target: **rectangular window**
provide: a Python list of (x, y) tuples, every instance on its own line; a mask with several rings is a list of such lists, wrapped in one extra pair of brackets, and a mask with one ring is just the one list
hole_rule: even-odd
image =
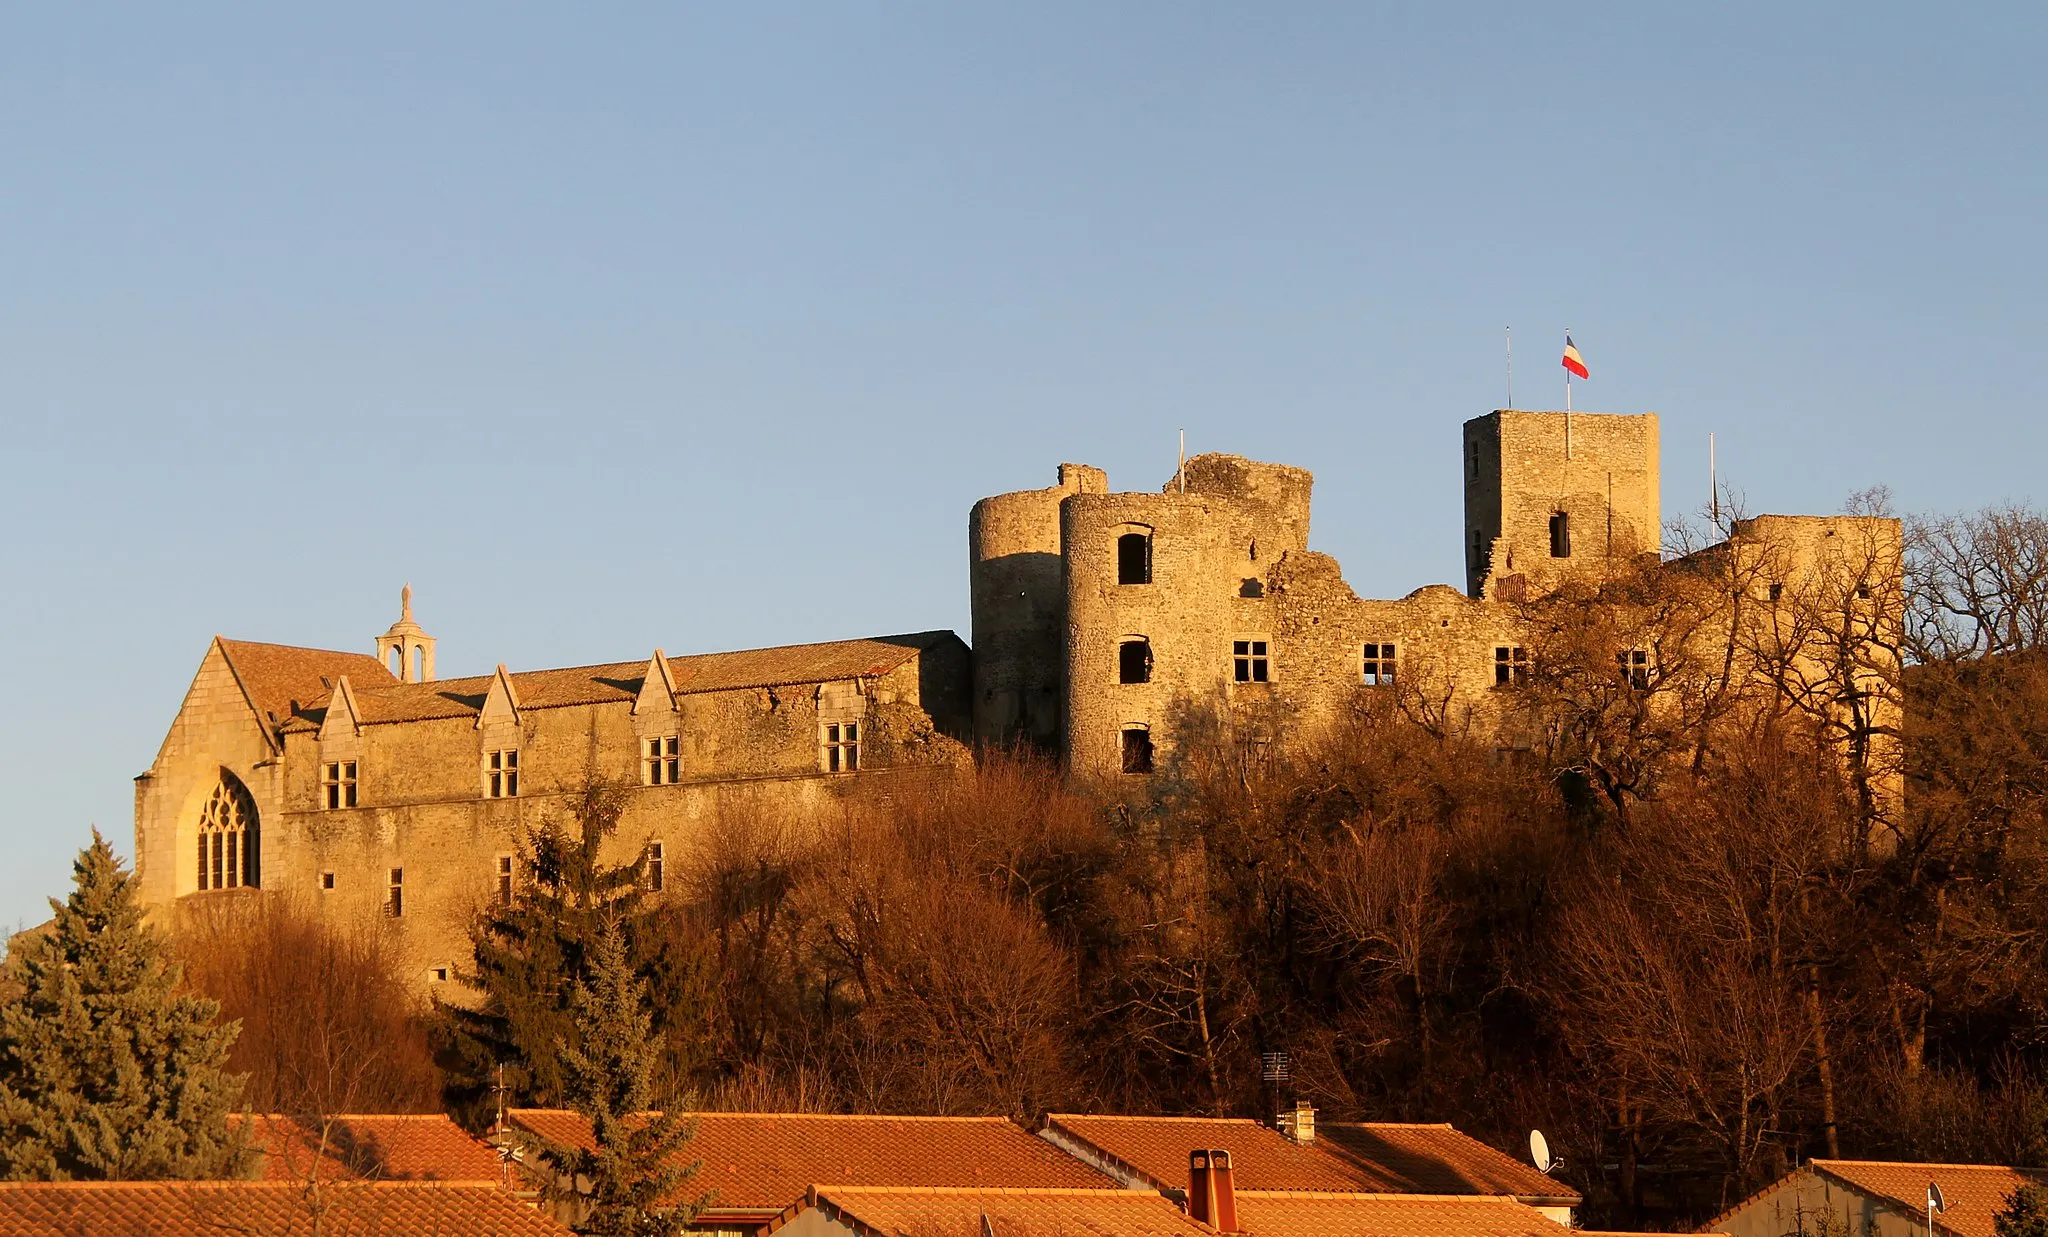
[(643, 785), (653, 785), (674, 784), (680, 780), (681, 765), (679, 736), (650, 737), (644, 741), (643, 768)]
[(1526, 650), (1518, 646), (1495, 646), (1495, 683), (1502, 686), (1521, 683), (1527, 677), (1529, 666)]
[(665, 855), (664, 846), (661, 841), (650, 841), (647, 845), (645, 859), (646, 880), (648, 891), (658, 893), (665, 889)]
[(851, 773), (859, 769), (859, 722), (827, 723), (823, 726), (823, 758), (826, 771), (834, 773)]
[(1636, 649), (1617, 651), (1616, 656), (1619, 671), (1625, 682), (1634, 690), (1647, 691), (1650, 685), (1650, 674), (1647, 650)]
[(388, 894), (385, 910), (390, 917), (402, 917), (404, 908), (403, 893), (404, 872), (402, 868), (390, 868), (389, 873)]
[(1251, 639), (1233, 641), (1234, 681), (1241, 683), (1262, 683), (1270, 680), (1270, 671), (1267, 641)]
[(324, 765), (322, 786), (324, 807), (329, 810), (357, 807), (357, 763), (353, 761), (329, 762)]
[(447, 982), (450, 976), (450, 968), (443, 966), (430, 969), (430, 979), (435, 983)]
[(501, 749), (488, 752), (486, 756), (487, 796), (491, 798), (504, 798), (517, 797), (519, 793), (519, 752), (515, 749)]
[(1150, 774), (1153, 770), (1153, 746), (1148, 727), (1132, 726), (1121, 731), (1121, 770), (1127, 774)]
[(509, 906), (513, 900), (514, 878), (514, 860), (512, 855), (498, 855), (495, 861), (495, 885), (494, 894), (497, 904), (501, 906)]
[(1394, 684), (1396, 672), (1397, 644), (1390, 642), (1368, 643), (1363, 646), (1363, 682), (1369, 686), (1385, 686)]
[(319, 874), (319, 886), (322, 891), (332, 891), (335, 887), (335, 873), (331, 871), (324, 871)]
[(1773, 603), (1781, 601), (1783, 590), (1783, 584), (1778, 582), (1773, 582), (1768, 585), (1768, 599)]

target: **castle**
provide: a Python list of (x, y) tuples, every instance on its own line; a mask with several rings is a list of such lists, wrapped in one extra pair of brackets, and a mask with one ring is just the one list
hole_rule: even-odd
[[(1055, 486), (984, 498), (969, 515), (972, 648), (948, 631), (681, 657), (663, 653), (607, 665), (436, 679), (435, 641), (413, 618), (409, 587), (400, 619), (364, 654), (215, 638), (151, 768), (136, 779), (136, 858), (145, 899), (156, 905), (253, 889), (286, 891), (334, 914), (389, 917), (427, 984), (445, 982), (466, 952), (466, 924), (481, 906), (512, 896), (520, 836), (596, 782), (629, 787), (616, 841), (622, 856), (646, 855), (648, 884), (661, 890), (671, 862), (722, 815), (816, 808), (855, 780), (900, 779), (970, 759), (973, 746), (1026, 743), (1057, 755), (1075, 780), (1145, 778), (1170, 766), (1181, 720), (1202, 709), (1285, 718), (1295, 732), (1312, 732), (1368, 694), (1427, 677), (1443, 708), (1471, 726), (1500, 725), (1502, 694), (1530, 672), (1524, 605), (1566, 586), (1657, 561), (1661, 548), (1657, 417), (1501, 410), (1463, 425), (1465, 588), (1433, 584), (1394, 601), (1357, 598), (1333, 559), (1308, 549), (1311, 477), (1307, 470), (1220, 454), (1191, 457), (1159, 492), (1112, 492), (1101, 469), (1066, 463)], [(1680, 561), (1714, 578), (1711, 594), (1759, 592), (1759, 605), (1729, 610), (1729, 631), (1766, 625), (1784, 587), (1806, 587), (1854, 540), (1881, 570), (1897, 569), (1898, 522), (1854, 517), (1764, 517), (1735, 526), (1727, 542)], [(1855, 583), (1880, 633), (1897, 623), (1897, 600)], [(1651, 673), (1652, 650), (1616, 649), (1622, 679)], [(1801, 645), (1785, 664), (1825, 660)]]

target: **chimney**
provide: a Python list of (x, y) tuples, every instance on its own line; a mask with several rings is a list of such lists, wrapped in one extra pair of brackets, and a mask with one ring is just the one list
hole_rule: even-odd
[(1315, 1110), (1307, 1100), (1297, 1099), (1292, 1110), (1279, 1113), (1275, 1123), (1280, 1132), (1295, 1143), (1305, 1145), (1313, 1143), (1316, 1135), (1315, 1122)]
[(1221, 1149), (1197, 1150), (1190, 1152), (1189, 1215), (1195, 1220), (1209, 1225), (1220, 1232), (1233, 1233), (1240, 1231), (1238, 1227), (1230, 1153)]

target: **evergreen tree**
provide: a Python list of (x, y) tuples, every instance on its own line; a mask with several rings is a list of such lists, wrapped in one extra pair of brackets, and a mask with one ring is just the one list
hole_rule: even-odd
[(698, 1166), (682, 1162), (682, 1151), (694, 1132), (680, 1104), (657, 1103), (654, 1084), (658, 1052), (644, 984), (633, 968), (619, 924), (607, 923), (590, 949), (588, 978), (574, 984), (571, 1006), (576, 1038), (559, 1044), (569, 1104), (591, 1122), (594, 1147), (545, 1146), (541, 1157), (559, 1181), (588, 1180), (591, 1209), (582, 1230), (603, 1237), (662, 1237), (682, 1231), (696, 1208), (675, 1196)]
[(0, 1007), (0, 1176), (20, 1180), (199, 1178), (220, 1175), (240, 1151), (227, 1120), (243, 1081), (222, 1071), (239, 1025), (215, 1026), (218, 1003), (178, 992), (180, 970), (166, 959), (163, 939), (144, 922), (132, 875), (122, 870), (109, 846), (95, 830), (93, 843), (74, 862), (74, 890), (65, 903), (50, 900), (56, 918), (47, 930), (20, 938), (5, 967), (12, 998)]
[(2048, 1189), (2038, 1186), (2020, 1186), (2007, 1196), (2004, 1207), (1993, 1216), (1995, 1237), (2048, 1237)]
[(644, 857), (625, 864), (606, 863), (601, 852), (617, 828), (625, 799), (616, 789), (593, 786), (586, 789), (566, 822), (549, 822), (536, 831), (518, 859), (519, 877), (509, 903), (483, 911), (471, 927), (474, 968), (460, 977), (483, 998), (474, 1008), (448, 1005), (442, 1009), (448, 1075), (447, 1100), (472, 1125), (486, 1121), (501, 1063), (507, 1102), (520, 1106), (560, 1106), (567, 1101), (566, 1078), (558, 1044), (578, 1042), (572, 1006), (575, 981), (586, 973), (586, 958), (605, 924), (618, 925), (634, 968), (649, 980), (655, 1030), (665, 1037), (664, 1074), (686, 1069), (703, 1002), (693, 989), (702, 979), (662, 917), (643, 897)]

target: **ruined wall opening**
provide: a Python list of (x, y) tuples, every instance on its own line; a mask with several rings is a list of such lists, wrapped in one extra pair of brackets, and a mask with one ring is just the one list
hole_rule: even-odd
[(1154, 756), (1153, 745), (1148, 726), (1132, 725), (1124, 728), (1121, 733), (1121, 771), (1126, 774), (1150, 774), (1153, 770)]
[(1148, 584), (1152, 582), (1152, 539), (1149, 531), (1135, 531), (1122, 534), (1117, 539), (1118, 584), (1123, 585)]
[(1118, 652), (1119, 682), (1123, 684), (1147, 684), (1151, 679), (1153, 660), (1149, 640), (1143, 637), (1127, 637), (1120, 642)]
[(1567, 558), (1571, 556), (1571, 545), (1569, 515), (1561, 510), (1552, 514), (1549, 521), (1550, 556), (1556, 558)]

